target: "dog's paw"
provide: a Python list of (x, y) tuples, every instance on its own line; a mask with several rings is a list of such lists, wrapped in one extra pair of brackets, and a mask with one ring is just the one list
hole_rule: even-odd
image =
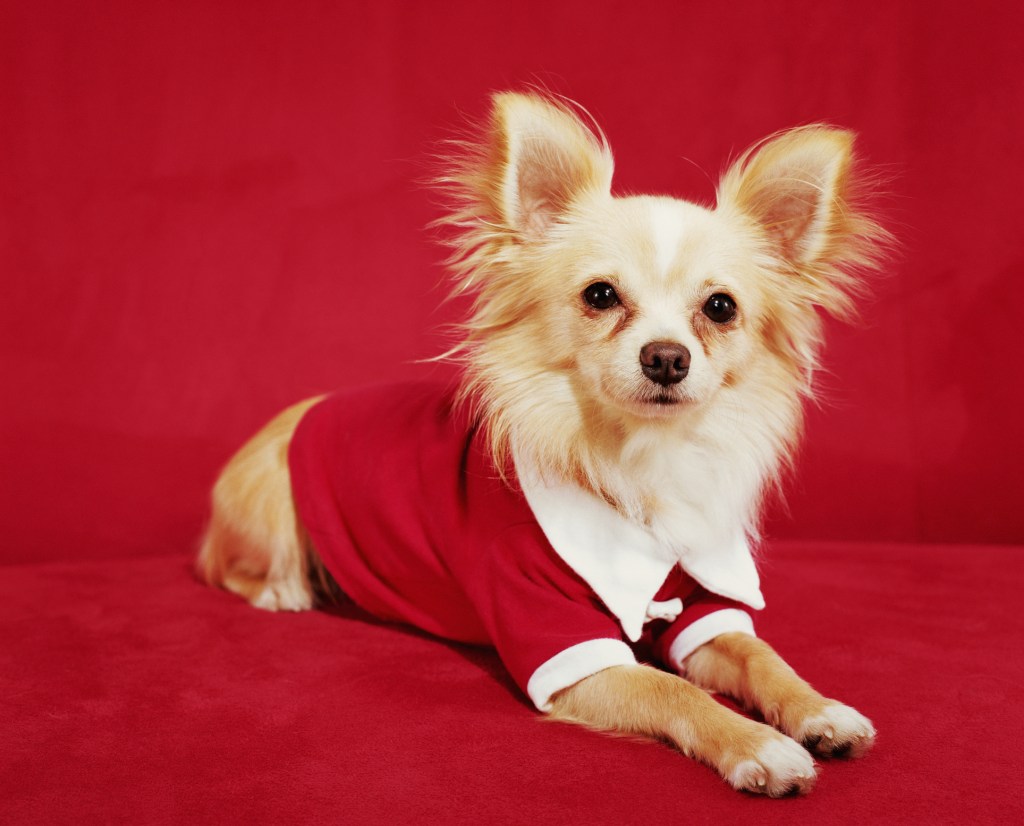
[(856, 758), (865, 755), (874, 744), (876, 733), (871, 721), (849, 706), (834, 701), (830, 701), (821, 712), (807, 717), (791, 732), (792, 737), (817, 754), (827, 756)]
[(312, 609), (313, 597), (311, 590), (300, 582), (286, 581), (267, 583), (250, 601), (252, 606), (263, 610), (274, 611), (300, 611)]
[(805, 794), (812, 789), (817, 779), (816, 768), (813, 758), (799, 743), (765, 726), (758, 726), (761, 736), (753, 739), (749, 753), (738, 756), (732, 768), (725, 773), (725, 778), (735, 789), (777, 797), (795, 794)]

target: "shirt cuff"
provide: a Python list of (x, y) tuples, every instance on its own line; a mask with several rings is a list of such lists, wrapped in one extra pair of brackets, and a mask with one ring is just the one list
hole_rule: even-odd
[(755, 636), (753, 621), (748, 613), (739, 609), (729, 608), (712, 612), (694, 622), (682, 630), (673, 641), (668, 652), (667, 663), (679, 673), (683, 672), (685, 659), (698, 648), (721, 634), (731, 632), (740, 632)]
[(575, 684), (585, 678), (613, 666), (636, 664), (636, 659), (630, 647), (621, 640), (607, 638), (590, 640), (573, 646), (560, 652), (542, 664), (528, 680), (527, 693), (539, 711), (547, 712), (551, 710), (551, 697), (558, 692)]

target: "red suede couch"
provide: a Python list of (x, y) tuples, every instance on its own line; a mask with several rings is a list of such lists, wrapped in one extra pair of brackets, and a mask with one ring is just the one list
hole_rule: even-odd
[(770, 548), (765, 591), (769, 607), (758, 628), (818, 688), (854, 705), (872, 717), (880, 733), (876, 749), (861, 761), (825, 760), (815, 792), (805, 798), (773, 800), (737, 794), (708, 770), (661, 745), (616, 738), (541, 720), (489, 650), (446, 643), (405, 629), (369, 621), (354, 610), (278, 615), (252, 609), (233, 596), (198, 585), (184, 556), (8, 566), (0, 583), (0, 634), (4, 640), (0, 687), (3, 696), (0, 819), (5, 823), (190, 823), (521, 824), (690, 822), (697, 823), (1020, 823), (1024, 808), (1018, 786), (1024, 696), (1019, 599), (1024, 580), (1019, 547), (778, 543)]
[[(1020, 7), (1005, 3), (897, 2), (882, 7), (794, 0), (778, 3), (644, 0), (606, 8), (591, 2), (446, 3), (190, 2), (159, 4), (41, 0), (0, 4), (0, 664), (0, 823), (338, 822), (343, 823), (1023, 823), (1021, 593), (1024, 566), (1021, 465), (1024, 341), (1015, 318), (1024, 302), (1019, 200), (1024, 184), (1017, 143), (1024, 128)], [(423, 185), (441, 141), (484, 110), (488, 91), (535, 81), (582, 101), (605, 129), (616, 154), (618, 191), (665, 192), (707, 202), (727, 157), (782, 127), (824, 119), (853, 128), (889, 194), (879, 205), (902, 250), (873, 285), (858, 325), (830, 325), (822, 407), (812, 409), (786, 506), (772, 510), (762, 571), (768, 605), (757, 627), (812, 683), (872, 716), (881, 734), (875, 751), (861, 762), (828, 761), (811, 797), (772, 801), (734, 794), (708, 770), (662, 747), (541, 722), (490, 654), (367, 620), (352, 609), (276, 617), (195, 581), (190, 563), (216, 469), (249, 433), (285, 404), (335, 387), (435, 371), (414, 362), (446, 349), (441, 327), (460, 316), (459, 302), (440, 306), (441, 252), (424, 228), (440, 209)]]

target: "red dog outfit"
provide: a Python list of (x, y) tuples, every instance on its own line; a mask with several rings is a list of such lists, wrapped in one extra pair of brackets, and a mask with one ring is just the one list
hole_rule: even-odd
[(301, 420), (290, 446), (289, 461), (296, 507), (317, 552), (344, 592), (363, 608), (382, 619), (406, 623), (450, 640), (494, 646), (511, 674), (539, 709), (548, 710), (551, 695), (604, 668), (637, 662), (630, 646), (652, 620), (654, 651), (661, 660), (677, 668), (691, 651), (724, 631), (754, 631), (744, 605), (764, 607), (745, 543), (735, 551), (740, 585), (702, 570), (683, 570), (676, 555), (655, 550), (637, 555), (634, 549), (654, 541), (599, 499), (577, 488), (544, 485), (519, 472), (506, 484), (491, 462), (481, 432), (441, 385), (412, 384), (335, 394), (314, 405)]

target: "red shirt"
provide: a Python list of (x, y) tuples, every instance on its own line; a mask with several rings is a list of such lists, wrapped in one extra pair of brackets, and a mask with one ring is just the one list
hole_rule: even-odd
[[(318, 403), (306, 413), (295, 433), (288, 455), (297, 510), (322, 561), (345, 593), (378, 618), (409, 624), (447, 639), (494, 646), (516, 682), (543, 708), (552, 692), (576, 682), (580, 668), (591, 673), (632, 658), (624, 649), (604, 642), (579, 649), (587, 653), (587, 665), (574, 664), (563, 677), (549, 674), (552, 669), (563, 671), (559, 654), (597, 639), (627, 644), (619, 623), (583, 579), (566, 564), (550, 545), (522, 493), (499, 478), (479, 429), (452, 400), (452, 393), (438, 384), (409, 384), (341, 392)], [(724, 608), (743, 608), (737, 603), (710, 595), (677, 567), (655, 598), (681, 597), (687, 607), (675, 622), (656, 621), (655, 651), (665, 660), (672, 641), (694, 621)], [(548, 662), (543, 690), (528, 687), (533, 676)]]

